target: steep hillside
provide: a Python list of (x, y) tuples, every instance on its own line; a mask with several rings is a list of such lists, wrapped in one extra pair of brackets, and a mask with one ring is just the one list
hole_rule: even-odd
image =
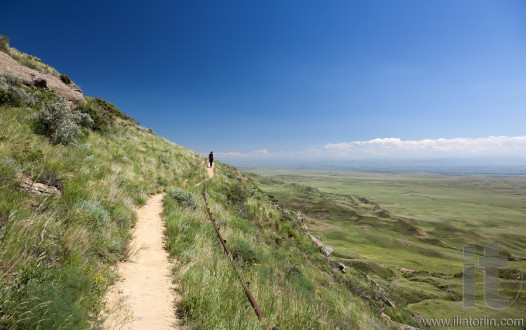
[[(275, 204), (256, 186), (251, 178), (241, 175), (235, 168), (218, 163), (212, 179), (207, 173), (203, 159), (199, 154), (175, 144), (140, 126), (110, 103), (96, 98), (69, 98), (51, 84), (31, 84), (6, 60), (0, 62), (0, 272), (0, 328), (84, 329), (102, 327), (103, 295), (115, 278), (115, 262), (128, 258), (130, 233), (137, 217), (132, 207), (143, 205), (150, 194), (166, 192), (163, 215), (166, 222), (166, 248), (177, 260), (173, 273), (183, 301), (177, 307), (178, 317), (191, 328), (261, 328), (265, 325), (257, 318), (238, 280), (238, 276), (224, 253), (208, 216), (202, 194), (203, 188), (210, 209), (269, 325), (281, 328), (386, 328), (385, 320), (379, 315), (385, 312), (395, 319), (412, 322), (411, 318), (380, 301), (375, 302), (374, 290), (365, 288), (361, 296), (353, 288), (366, 286), (363, 279), (355, 278), (356, 272), (342, 272), (338, 265), (321, 254), (296, 215)], [(7, 53), (0, 52), (3, 60), (12, 51), (9, 47)], [(27, 63), (18, 60), (25, 70)]]
[(297, 328), (325, 328), (329, 329), (376, 328), (385, 328), (385, 322), (380, 316), (383, 310), (390, 309), (380, 300), (377, 306), (352, 293), (351, 288), (363, 280), (353, 278), (356, 273), (344, 273), (338, 268), (338, 264), (327, 259), (319, 250), (302, 227), (296, 215), (279, 207), (261, 191), (250, 177), (245, 177), (234, 168), (223, 164), (218, 164), (214, 177), (205, 183), (205, 188), (201, 185), (186, 190), (174, 189), (165, 200), (165, 216), (167, 223), (167, 249), (174, 255), (178, 256), (180, 266), (175, 271), (175, 280), (179, 284), (182, 297), (179, 314), (184, 321), (196, 328), (257, 329), (263, 326), (249, 304), (230, 261), (225, 256), (205, 208), (202, 196), (203, 188), (211, 212), (237, 263), (269, 326), (286, 329)]
[[(168, 184), (177, 185), (187, 179), (191, 182), (202, 180), (207, 173), (201, 167), (202, 157), (196, 153), (166, 140), (139, 126), (109, 103), (91, 97), (76, 104), (77, 110), (73, 112), (59, 90), (54, 90), (52, 84), (42, 85), (27, 84), (17, 75), (10, 75), (5, 67), (0, 66), (0, 212), (0, 273), (3, 279), (0, 283), (0, 328), (33, 328), (38, 325), (43, 328), (86, 328), (98, 325), (97, 316), (103, 305), (101, 297), (115, 276), (111, 268), (114, 263), (127, 257), (129, 232), (136, 219), (132, 206), (144, 204), (148, 195), (164, 190)], [(78, 117), (89, 119), (87, 125), (74, 120)]]

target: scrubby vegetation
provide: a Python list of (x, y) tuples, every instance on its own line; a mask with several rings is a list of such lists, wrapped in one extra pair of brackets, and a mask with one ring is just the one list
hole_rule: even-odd
[(8, 36), (4, 35), (0, 35), (0, 51), (7, 52), (9, 49), (10, 40)]
[(34, 106), (36, 103), (35, 96), (29, 90), (29, 89), (22, 85), (18, 78), (15, 77), (8, 74), (0, 74), (0, 106), (23, 106), (21, 105)]
[[(217, 162), (214, 178), (209, 180), (200, 155), (170, 142), (141, 127), (131, 118), (107, 101), (89, 97), (70, 104), (48, 89), (26, 87), (12, 76), (0, 76), (0, 192), (0, 295), (0, 328), (17, 329), (77, 329), (96, 328), (101, 325), (102, 296), (116, 276), (111, 266), (127, 257), (130, 231), (136, 220), (135, 206), (144, 205), (149, 194), (165, 191), (166, 249), (179, 259), (173, 274), (183, 298), (178, 307), (179, 318), (190, 328), (260, 329), (263, 325), (254, 314), (229, 260), (224, 254), (208, 216), (200, 193), (204, 183), (209, 205), (243, 275), (270, 325), (283, 329), (302, 328), (386, 328), (381, 312), (400, 322), (415, 324), (408, 311), (391, 306), (392, 297), (411, 303), (419, 293), (385, 285), (393, 274), (375, 262), (352, 264), (344, 274), (335, 261), (322, 255), (302, 226), (302, 221), (293, 211), (281, 208), (250, 179), (231, 167)], [(25, 65), (48, 70), (38, 59), (9, 48), (9, 38), (1, 37), (0, 47)], [(322, 191), (297, 184), (296, 188), (302, 194), (313, 194), (320, 198)], [(340, 205), (331, 216), (358, 216)], [(375, 271), (378, 286), (372, 287), (368, 275)], [(71, 79), (52, 70), (65, 83), (69, 84)], [(367, 202), (367, 207), (376, 213), (377, 204)], [(411, 231), (413, 227), (406, 225), (403, 230)], [(31, 189), (37, 183), (41, 190)]]
[[(349, 274), (342, 274), (335, 264), (326, 260), (301, 228), (293, 213), (284, 211), (272, 204), (269, 198), (248, 178), (243, 176), (233, 168), (223, 164), (217, 164), (214, 178), (206, 182), (206, 192), (210, 207), (224, 237), (240, 267), (246, 281), (250, 282), (250, 288), (269, 324), (282, 329), (301, 328), (383, 328), (385, 324), (378, 312), (386, 306), (383, 302), (371, 307), (349, 288), (348, 279), (363, 276), (354, 271)], [(164, 216), (167, 222), (167, 248), (172, 255), (178, 256), (179, 265), (175, 270), (175, 279), (179, 286), (183, 298), (179, 308), (180, 317), (193, 328), (258, 329), (262, 327), (246, 297), (230, 262), (224, 253), (204, 207), (198, 208), (190, 207), (184, 200), (199, 200), (202, 185), (178, 194), (193, 197), (181, 198), (171, 195), (166, 198)]]
[[(32, 329), (38, 327), (45, 329), (82, 329), (97, 326), (104, 292), (115, 276), (110, 266), (126, 257), (130, 229), (137, 217), (132, 207), (144, 204), (149, 194), (164, 190), (167, 185), (181, 184), (183, 179), (202, 180), (206, 170), (198, 170), (201, 160), (199, 155), (176, 145), (138, 126), (115, 111), (103, 120), (108, 123), (103, 136), (91, 128), (88, 114), (68, 109), (66, 103), (49, 90), (26, 88), (11, 77), (0, 77), (1, 102), (0, 109), (0, 236), (0, 328)], [(49, 191), (36, 193), (29, 188), (32, 183), (39, 183), (49, 187)]]
[(72, 81), (69, 76), (61, 74), (60, 75), (59, 77), (61, 81), (67, 85), (69, 85), (73, 82)]
[(109, 128), (117, 123), (119, 119), (125, 120), (127, 122), (137, 123), (132, 118), (121, 111), (114, 105), (102, 99), (94, 97), (86, 97), (85, 100), (77, 101), (76, 104), (77, 110), (90, 116), (94, 122), (93, 128), (98, 131), (101, 132), (107, 131)]
[(68, 144), (72, 142), (81, 134), (80, 127), (84, 127), (89, 128), (93, 126), (94, 122), (89, 114), (71, 110), (65, 100), (59, 97), (55, 97), (50, 100), (47, 100), (40, 105), (40, 111), (37, 112), (33, 119), (35, 130), (49, 137), (54, 144)]

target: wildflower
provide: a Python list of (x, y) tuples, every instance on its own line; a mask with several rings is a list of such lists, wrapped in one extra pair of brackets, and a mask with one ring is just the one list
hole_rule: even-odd
[[(4, 222), (6, 219), (6, 218), (7, 217), (3, 216), (0, 218), (0, 222)], [(1, 320), (1, 316), (0, 318)]]

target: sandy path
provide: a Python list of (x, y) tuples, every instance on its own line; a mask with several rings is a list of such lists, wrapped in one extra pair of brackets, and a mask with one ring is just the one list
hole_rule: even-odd
[[(214, 177), (215, 162), (213, 162), (212, 167), (209, 167), (209, 163), (207, 160), (202, 163), (206, 167), (209, 178), (210, 179)], [(194, 187), (196, 187), (202, 184), (204, 180), (202, 180), (194, 185)], [(186, 186), (185, 184), (184, 186)]]
[(104, 323), (104, 329), (170, 329), (177, 328), (177, 323), (174, 306), (175, 296), (171, 279), (171, 264), (168, 259), (168, 255), (163, 246), (163, 240), (165, 228), (161, 218), (163, 194), (151, 196), (145, 206), (137, 210), (138, 220), (131, 245), (132, 256), (129, 261), (118, 264), (118, 271), (122, 279), (113, 285), (108, 291), (106, 296), (109, 316)]
[(212, 167), (209, 167), (208, 162), (205, 162), (206, 168), (207, 166), (207, 170), (209, 177), (209, 178), (213, 178), (214, 176), (215, 162), (212, 163)]

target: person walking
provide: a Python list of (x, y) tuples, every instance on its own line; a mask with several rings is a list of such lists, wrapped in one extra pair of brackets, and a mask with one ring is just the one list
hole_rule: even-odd
[(210, 168), (212, 168), (212, 165), (214, 160), (213, 151), (211, 151), (208, 157), (210, 165)]

